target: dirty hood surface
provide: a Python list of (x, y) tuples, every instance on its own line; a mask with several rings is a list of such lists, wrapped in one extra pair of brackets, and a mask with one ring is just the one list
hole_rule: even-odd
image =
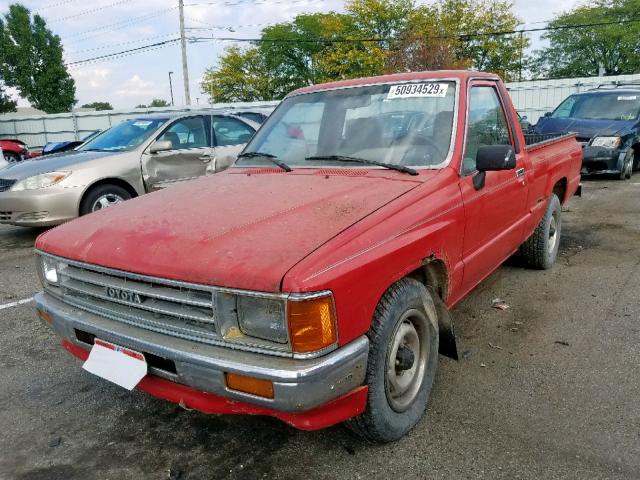
[(283, 277), (291, 267), (331, 238), (372, 212), (423, 182), (426, 176), (414, 177), (391, 171), (386, 178), (371, 176), (329, 175), (299, 170), (292, 173), (251, 174), (227, 172), (180, 184), (169, 188), (78, 219), (43, 234), (36, 243), (37, 248), (56, 255), (97, 265), (164, 278), (197, 283), (263, 291), (278, 291)]

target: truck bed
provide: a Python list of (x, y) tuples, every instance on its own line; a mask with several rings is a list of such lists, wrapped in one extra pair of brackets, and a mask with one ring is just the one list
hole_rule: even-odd
[(536, 147), (541, 144), (552, 143), (556, 140), (561, 138), (574, 136), (576, 134), (570, 133), (553, 133), (545, 134), (527, 133), (523, 133), (527, 149), (529, 149), (532, 147)]

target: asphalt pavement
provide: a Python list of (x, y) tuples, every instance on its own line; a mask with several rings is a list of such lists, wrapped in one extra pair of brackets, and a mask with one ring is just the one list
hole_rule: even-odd
[[(374, 445), (356, 438), (341, 425), (317, 432), (299, 432), (271, 418), (205, 415), (115, 386), (80, 369), (81, 364), (60, 347), (59, 341), (35, 315), (32, 302), (19, 304), (39, 290), (32, 247), (39, 230), (0, 226), (0, 479), (40, 480), (73, 479), (343, 479), (640, 479), (640, 172), (631, 181), (585, 180), (584, 197), (572, 199), (564, 208), (561, 253), (557, 265), (547, 272), (528, 270), (510, 260), (453, 310), (462, 358), (459, 363), (442, 357), (426, 417), (403, 440), (387, 445)], [(510, 306), (504, 311), (491, 306), (496, 298)]]

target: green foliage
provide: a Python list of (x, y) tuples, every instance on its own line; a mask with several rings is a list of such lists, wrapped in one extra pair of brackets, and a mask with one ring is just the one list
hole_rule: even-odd
[[(640, 9), (640, 0), (593, 0), (557, 17), (548, 25), (556, 29), (548, 31), (543, 38), (549, 41), (550, 46), (537, 52), (532, 68), (536, 76), (554, 78), (598, 75), (601, 65), (606, 75), (613, 75), (637, 73), (640, 68), (640, 24), (638, 16)], [(604, 25), (577, 28), (568, 26), (581, 24), (606, 23), (623, 22)]]
[(83, 108), (92, 108), (98, 111), (113, 110), (113, 106), (108, 102), (92, 102), (94, 103), (85, 104), (80, 107)]
[[(8, 94), (6, 94), (5, 90), (2, 84), (0, 83), (0, 114), (10, 112), (14, 112), (16, 109), (17, 102), (12, 99)], [(0, 81), (1, 82), (1, 78)]]
[(529, 42), (526, 37), (493, 35), (460, 37), (464, 34), (514, 30), (519, 20), (511, 13), (511, 4), (503, 0), (443, 0), (432, 6), (418, 6), (414, 0), (347, 0), (344, 13), (322, 13), (297, 15), (292, 21), (264, 28), (260, 41), (254, 46), (243, 50), (235, 46), (227, 49), (218, 66), (207, 71), (201, 84), (203, 93), (209, 94), (212, 102), (241, 100), (245, 101), (278, 99), (295, 89), (316, 83), (405, 71), (448, 68), (472, 68), (496, 72), (508, 79), (516, 78), (521, 67), (526, 65), (522, 55)]
[(169, 102), (163, 99), (156, 98), (152, 100), (152, 102), (147, 106), (150, 107), (167, 107), (171, 106)]
[(75, 97), (75, 84), (67, 70), (63, 60), (63, 50), (59, 37), (51, 32), (46, 26), (44, 19), (38, 15), (31, 16), (30, 11), (22, 5), (11, 4), (8, 12), (0, 22), (0, 74), (8, 86), (16, 87), (20, 95), (31, 103), (33, 107), (43, 110), (48, 113), (56, 113), (70, 111), (77, 101)]

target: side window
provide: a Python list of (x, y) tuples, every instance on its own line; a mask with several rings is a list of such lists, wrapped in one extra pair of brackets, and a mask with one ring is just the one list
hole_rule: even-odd
[(243, 144), (248, 142), (252, 137), (254, 133), (253, 129), (241, 121), (230, 117), (215, 116), (213, 119), (213, 127), (217, 146), (226, 146)]
[(560, 106), (553, 112), (552, 117), (557, 118), (568, 118), (572, 116), (572, 112), (575, 105), (576, 105), (576, 101), (578, 97), (574, 96), (570, 96), (562, 102)]
[(208, 146), (205, 122), (204, 117), (190, 117), (175, 122), (157, 139), (160, 141), (171, 141), (173, 150), (189, 149), (194, 148), (203, 148)]
[(512, 145), (504, 112), (497, 93), (494, 87), (484, 86), (479, 86), (471, 88), (469, 113), (463, 161), (463, 173), (467, 174), (476, 170), (476, 154), (480, 146), (495, 145)]

